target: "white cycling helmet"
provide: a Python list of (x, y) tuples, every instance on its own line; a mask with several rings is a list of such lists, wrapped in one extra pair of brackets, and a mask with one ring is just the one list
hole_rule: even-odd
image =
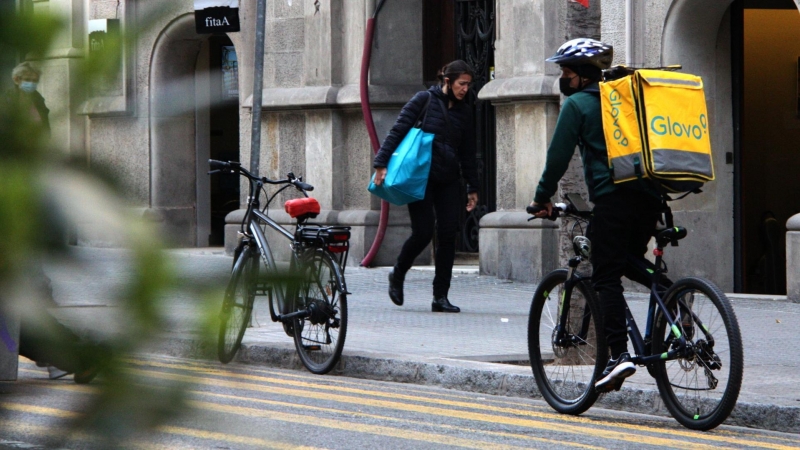
[(597, 67), (602, 70), (608, 69), (611, 66), (613, 58), (613, 46), (590, 38), (577, 38), (569, 41), (563, 44), (552, 57), (545, 60), (548, 62), (553, 62), (560, 65), (566, 65), (573, 66), (589, 64)]

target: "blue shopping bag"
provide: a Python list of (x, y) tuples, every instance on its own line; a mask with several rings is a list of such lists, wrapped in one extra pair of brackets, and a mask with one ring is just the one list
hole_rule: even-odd
[(424, 124), (427, 117), (427, 111), (433, 94), (430, 94), (421, 113), (422, 118), (418, 117), (414, 125), (395, 150), (388, 162), (386, 177), (380, 186), (374, 185), (374, 173), (368, 188), (369, 192), (395, 205), (403, 205), (424, 199), (431, 165), (432, 153), (432, 145), (436, 134), (423, 131)]
[(431, 165), (432, 151), (432, 145), (435, 135), (424, 131), (420, 128), (413, 127), (398, 146), (388, 163), (386, 177), (380, 186), (374, 185), (374, 177), (368, 188), (369, 192), (395, 205), (403, 205), (424, 199)]

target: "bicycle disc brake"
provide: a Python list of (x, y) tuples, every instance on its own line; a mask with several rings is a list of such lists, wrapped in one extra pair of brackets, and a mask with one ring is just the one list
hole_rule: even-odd
[(567, 332), (561, 333), (562, 337), (558, 338), (560, 327), (555, 327), (551, 336), (551, 344), (554, 355), (558, 358), (562, 358), (566, 356), (570, 348), (575, 347), (577, 338), (573, 335)]

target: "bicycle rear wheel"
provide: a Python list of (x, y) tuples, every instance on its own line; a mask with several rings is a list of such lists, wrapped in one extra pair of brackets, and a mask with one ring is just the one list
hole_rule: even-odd
[(254, 248), (246, 245), (242, 248), (234, 265), (229, 283), (226, 290), (220, 317), (220, 325), (218, 341), (218, 358), (223, 363), (229, 363), (238, 351), (251, 315), (256, 291), (256, 281), (258, 270), (258, 257)]
[[(567, 269), (559, 269), (545, 276), (535, 291), (530, 310), (528, 329), (528, 342), (531, 367), (539, 390), (546, 401), (558, 412), (569, 414), (580, 414), (592, 406), (598, 396), (594, 388), (595, 379), (602, 371), (606, 361), (608, 352), (599, 317), (597, 294), (587, 281), (578, 282), (572, 290), (570, 298), (566, 300)], [(563, 334), (559, 333), (559, 312), (565, 299), (570, 305), (563, 313), (567, 314), (566, 327)]]
[(297, 296), (295, 310), (311, 309), (312, 314), (304, 319), (296, 319), (293, 324), (296, 349), (303, 364), (311, 372), (317, 374), (327, 374), (338, 362), (342, 353), (347, 331), (347, 296), (340, 291), (339, 283), (335, 275), (335, 261), (325, 252), (318, 251), (303, 264), (303, 280)]
[(675, 334), (680, 333), (690, 345), (678, 359), (658, 361), (654, 366), (658, 388), (666, 407), (677, 421), (688, 428), (696, 430), (708, 430), (717, 426), (727, 418), (736, 404), (742, 381), (743, 363), (743, 348), (737, 319), (727, 297), (710, 281), (699, 278), (685, 278), (677, 281), (665, 294), (664, 301), (669, 311), (676, 316), (677, 333), (671, 329), (662, 312), (657, 313), (653, 334), (653, 354), (663, 354), (678, 347), (679, 341)]

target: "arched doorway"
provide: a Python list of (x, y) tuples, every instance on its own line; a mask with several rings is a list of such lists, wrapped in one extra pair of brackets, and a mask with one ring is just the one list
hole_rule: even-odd
[(149, 103), (150, 161), (150, 207), (162, 221), (162, 226), (170, 243), (179, 246), (199, 246), (222, 245), (225, 212), (238, 208), (238, 180), (223, 176), (211, 178), (207, 175), (209, 158), (239, 160), (238, 80), (237, 76), (235, 50), (232, 42), (225, 36), (197, 35), (192, 14), (186, 14), (171, 22), (160, 34), (154, 46), (150, 69)]
[(797, 143), (800, 139), (800, 103), (798, 99), (800, 56), (800, 19), (795, 2), (791, 0), (736, 0), (733, 5), (733, 27), (740, 31), (734, 42), (735, 79), (737, 79), (740, 108), (735, 109), (740, 155), (738, 180), (740, 193), (737, 204), (741, 238), (741, 271), (743, 292), (766, 294), (786, 294), (786, 221), (800, 210), (800, 204), (791, 194), (800, 191), (800, 180), (794, 174), (800, 166), (800, 156), (797, 152)]
[(779, 294), (785, 292), (785, 224), (787, 219), (800, 210), (800, 204), (788, 201), (786, 194), (800, 190), (800, 181), (792, 174), (800, 164), (795, 144), (800, 137), (800, 108), (797, 97), (800, 48), (800, 18), (794, 0), (732, 0), (710, 1), (676, 0), (671, 7), (664, 28), (662, 54), (662, 64), (682, 64), (686, 72), (696, 73), (704, 78), (710, 114), (714, 117), (712, 133), (717, 181), (705, 188), (706, 194), (681, 201), (682, 215), (692, 218), (698, 232), (705, 233), (709, 240), (687, 261), (702, 261), (710, 277), (716, 280), (726, 291)]
[(713, 148), (716, 180), (703, 188), (704, 194), (690, 196), (672, 204), (676, 223), (689, 225), (692, 234), (700, 245), (685, 245), (671, 256), (671, 267), (678, 268), (676, 275), (700, 275), (712, 279), (726, 292), (733, 291), (735, 280), (735, 252), (731, 244), (735, 241), (733, 213), (735, 170), (732, 157), (726, 159), (726, 153), (734, 153), (734, 128), (732, 119), (732, 103), (730, 0), (712, 1), (677, 0), (672, 3), (665, 22), (662, 43), (661, 63), (665, 65), (680, 64), (685, 72), (703, 77), (711, 128), (711, 140)]

